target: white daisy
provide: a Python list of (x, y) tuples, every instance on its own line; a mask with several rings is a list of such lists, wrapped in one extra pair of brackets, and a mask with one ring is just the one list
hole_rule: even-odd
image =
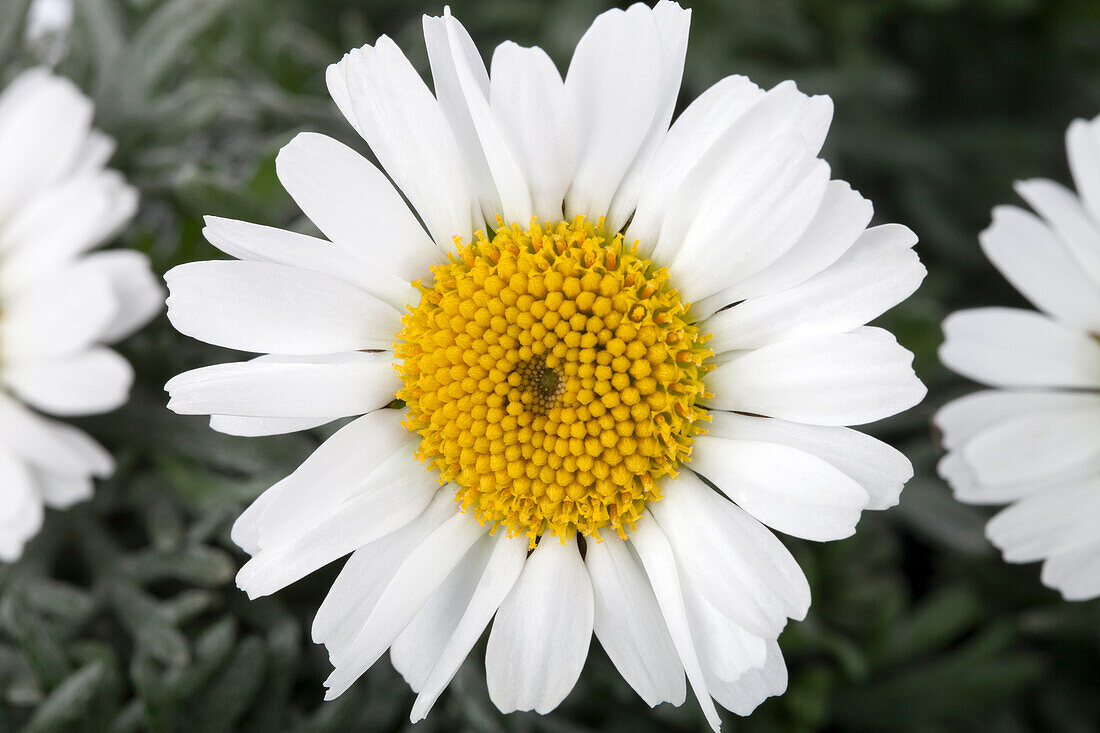
[(43, 504), (61, 509), (92, 496), (93, 478), (109, 476), (114, 469), (110, 455), (84, 432), (36, 413), (65, 417), (104, 413), (125, 403), (132, 380), (131, 366), (108, 345), (134, 332), (163, 307), (163, 287), (151, 271), (146, 256), (130, 251), (87, 252), (113, 238), (136, 210), (137, 194), (116, 171), (104, 168), (115, 142), (91, 127), (94, 105), (70, 82), (37, 68), (21, 74), (0, 95), (0, 382), (0, 560), (11, 561), (19, 557), (26, 541), (39, 531), (43, 518)]
[(1100, 507), (1100, 320), (1100, 117), (1091, 122), (1075, 120), (1066, 134), (1069, 164), (1080, 196), (1052, 181), (1039, 179), (1017, 182), (1016, 190), (1039, 216), (1012, 205), (994, 208), (992, 225), (979, 236), (982, 249), (993, 264), (1040, 312), (1016, 308), (990, 307), (955, 312), (944, 321), (945, 342), (939, 352), (943, 363), (961, 375), (994, 388), (951, 401), (935, 416), (947, 451), (938, 468), (961, 501), (976, 504), (1010, 504), (988, 523), (985, 533), (1011, 563), (1043, 560), (1042, 581), (1072, 600), (1100, 596), (1100, 537), (1095, 520)]
[(236, 221), (208, 218), (207, 239), (241, 261), (195, 262), (169, 272), (169, 316), (180, 331), (214, 344), (264, 354), (252, 361), (196, 369), (169, 382), (172, 410), (211, 415), (213, 428), (243, 436), (288, 432), (363, 413), (331, 437), (299, 469), (264, 493), (237, 521), (233, 538), (251, 555), (237, 581), (252, 597), (273, 593), (343, 555), (352, 554), (316, 617), (312, 636), (331, 653), (330, 699), (342, 693), (386, 652), (418, 695), (411, 718), (422, 719), (491, 621), (486, 658), (488, 689), (499, 710), (551, 710), (566, 697), (581, 673), (593, 631), (624, 678), (648, 704), (685, 701), (685, 675), (713, 727), (720, 725), (713, 701), (742, 715), (787, 686), (777, 639), (788, 618), (802, 619), (809, 605), (809, 585), (791, 555), (765, 525), (798, 537), (827, 541), (851, 535), (862, 510), (891, 507), (913, 470), (893, 448), (843, 426), (878, 420), (916, 404), (926, 392), (911, 370), (911, 357), (888, 332), (863, 325), (909, 295), (925, 276), (907, 228), (890, 225), (866, 230), (872, 207), (816, 158), (832, 116), (829, 98), (804, 96), (789, 82), (766, 92), (743, 77), (726, 77), (689, 106), (669, 129), (686, 51), (689, 13), (672, 2), (601, 14), (580, 40), (564, 80), (543, 50), (504, 43), (495, 50), (488, 73), (470, 36), (450, 14), (423, 19), (435, 95), (389, 37), (351, 52), (328, 70), (329, 91), (386, 171), (335, 140), (306, 132), (282, 150), (276, 163), (281, 182), (329, 241)]

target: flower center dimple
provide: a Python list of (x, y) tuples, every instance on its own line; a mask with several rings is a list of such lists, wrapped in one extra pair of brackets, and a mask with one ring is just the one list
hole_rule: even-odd
[(697, 401), (707, 396), (703, 382), (710, 353), (675, 289), (669, 287), (667, 269), (656, 269), (618, 234), (610, 236), (582, 216), (549, 227), (533, 221), (530, 230), (502, 226), (490, 238), (478, 231), (470, 245), (461, 244), (445, 265), (434, 266), (432, 288), (417, 282), (422, 300), (404, 316), (394, 347), (403, 386), (397, 396), (409, 406), (406, 427), (422, 436), (417, 456), (456, 485), (456, 500), (483, 524), (535, 539), (547, 532), (567, 540), (577, 533), (590, 536), (609, 525), (625, 538), (649, 502), (662, 498), (655, 482), (689, 458), (691, 442), (708, 416)]

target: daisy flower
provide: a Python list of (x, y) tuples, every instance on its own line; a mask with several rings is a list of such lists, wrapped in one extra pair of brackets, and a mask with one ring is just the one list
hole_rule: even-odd
[(997, 269), (1039, 312), (1020, 308), (988, 307), (955, 312), (944, 321), (945, 342), (939, 351), (942, 362), (957, 373), (993, 388), (955, 400), (940, 410), (935, 419), (947, 451), (938, 468), (960, 501), (975, 504), (1009, 504), (987, 523), (986, 535), (1010, 563), (1044, 561), (1041, 580), (1073, 601), (1100, 596), (1100, 537), (1093, 518), (1100, 505), (1100, 345), (1096, 340), (1100, 329), (1100, 120), (1075, 120), (1066, 133), (1069, 164), (1079, 195), (1052, 181), (1039, 179), (1017, 182), (1016, 190), (1038, 215), (1012, 205), (994, 208), (991, 225), (979, 236), (982, 250)]
[(327, 136), (301, 133), (277, 157), (279, 179), (327, 240), (236, 221), (208, 218), (205, 236), (237, 261), (192, 262), (169, 272), (169, 316), (180, 331), (214, 344), (263, 354), (252, 361), (209, 366), (170, 381), (171, 409), (210, 416), (213, 428), (247, 436), (299, 430), (357, 414), (288, 477), (263, 493), (235, 524), (233, 537), (251, 556), (237, 582), (252, 597), (268, 595), (350, 552), (312, 627), (333, 662), (328, 697), (343, 693), (386, 652), (418, 696), (410, 717), (423, 718), (492, 620), (485, 658), (489, 694), (501, 711), (554, 709), (577, 682), (594, 633), (623, 677), (649, 705), (684, 702), (688, 682), (714, 729), (720, 723), (714, 702), (741, 715), (786, 687), (786, 670), (776, 640), (789, 618), (802, 619), (810, 602), (807, 580), (770, 528), (799, 537), (826, 541), (851, 535), (862, 510), (894, 505), (912, 467), (896, 450), (845, 426), (875, 421), (916, 404), (926, 392), (911, 370), (911, 357), (888, 332), (863, 325), (910, 294), (924, 275), (907, 228), (890, 225), (867, 229), (872, 209), (817, 157), (832, 115), (829, 98), (805, 96), (790, 82), (765, 92), (743, 76), (728, 76), (692, 103), (670, 127), (685, 57), (690, 13), (673, 2), (602, 13), (579, 41), (564, 79), (544, 51), (507, 42), (495, 49), (488, 71), (470, 36), (451, 14), (423, 19), (434, 95), (389, 37), (353, 51), (327, 70), (328, 91), (382, 166)]
[(0, 561), (14, 561), (42, 525), (44, 505), (61, 509), (91, 497), (94, 478), (112, 474), (113, 458), (86, 433), (38, 413), (67, 417), (109, 412), (126, 402), (133, 377), (131, 367), (120, 355), (105, 346), (128, 336), (163, 308), (163, 289), (144, 255), (129, 251), (87, 252), (113, 238), (135, 213), (138, 193), (115, 171), (104, 168), (115, 147), (113, 141), (92, 127), (93, 104), (70, 82), (39, 67), (22, 73), (0, 95), (0, 382)]

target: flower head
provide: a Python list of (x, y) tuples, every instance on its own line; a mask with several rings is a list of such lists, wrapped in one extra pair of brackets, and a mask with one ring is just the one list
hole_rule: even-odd
[(924, 275), (907, 228), (867, 227), (872, 209), (817, 157), (832, 114), (828, 98), (805, 96), (790, 82), (766, 92), (741, 76), (724, 79), (691, 104), (670, 127), (686, 50), (689, 12), (665, 1), (601, 14), (580, 40), (564, 80), (543, 50), (503, 43), (487, 71), (471, 38), (451, 14), (423, 19), (435, 94), (388, 37), (353, 51), (327, 71), (330, 93), (386, 171), (329, 137), (303, 133), (282, 150), (276, 163), (281, 182), (329, 241), (235, 221), (207, 219), (208, 240), (242, 262), (194, 262), (169, 272), (169, 316), (181, 331), (218, 345), (264, 353), (254, 361), (213, 366), (180, 375), (167, 386), (177, 412), (212, 415), (212, 427), (235, 434), (276, 434), (355, 415), (292, 474), (261, 495), (236, 523), (233, 538), (252, 555), (237, 581), (252, 597), (273, 593), (334, 559), (352, 554), (316, 616), (312, 636), (330, 652), (329, 697), (341, 694), (386, 651), (418, 695), (411, 718), (423, 718), (491, 621), (485, 665), (490, 695), (500, 709), (550, 711), (565, 698), (581, 673), (593, 631), (622, 675), (648, 704), (683, 702), (689, 682), (713, 727), (720, 725), (714, 702), (743, 715), (787, 685), (777, 638), (789, 618), (803, 618), (809, 604), (809, 585), (788, 551), (766, 527), (820, 541), (851, 535), (862, 510), (891, 507), (912, 470), (898, 451), (846, 427), (883, 418), (918, 403), (925, 391), (910, 369), (911, 356), (887, 332), (863, 325), (912, 293)]
[(1100, 542), (1091, 513), (1100, 496), (1100, 343), (1100, 152), (1100, 118), (1091, 121), (1077, 120), (1069, 126), (1066, 138), (1070, 166), (1078, 191), (1077, 195), (1053, 181), (1039, 179), (1017, 182), (1016, 189), (1038, 215), (1010, 205), (994, 208), (992, 225), (980, 235), (981, 249), (1004, 277), (1040, 311), (992, 306), (953, 313), (943, 323), (946, 341), (939, 352), (943, 363), (960, 374), (992, 387), (949, 403), (935, 416), (948, 452), (938, 467), (960, 501), (977, 504), (1010, 504), (986, 526), (986, 534), (1010, 562), (1044, 561), (1041, 580), (1071, 600), (1100, 596)]
[(0, 95), (0, 379), (0, 561), (18, 559), (27, 540), (39, 531), (43, 518), (43, 504), (60, 509), (91, 496), (94, 478), (112, 474), (114, 462), (104, 449), (83, 432), (38, 413), (65, 417), (110, 412), (127, 400), (133, 370), (121, 356), (103, 345), (122, 339), (144, 324), (162, 307), (162, 287), (150, 270), (146, 256), (134, 252), (114, 251), (86, 254), (111, 239), (134, 214), (138, 196), (117, 172), (104, 168), (115, 144), (91, 126), (93, 105), (72, 83), (37, 68), (18, 76)]

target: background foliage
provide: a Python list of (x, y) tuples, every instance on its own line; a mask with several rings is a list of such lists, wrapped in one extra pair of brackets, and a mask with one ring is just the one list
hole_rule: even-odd
[[(1017, 297), (980, 256), (975, 239), (996, 203), (1013, 201), (1012, 180), (1037, 175), (1068, 181), (1061, 136), (1070, 119), (1100, 113), (1100, 4), (1090, 0), (697, 0), (682, 102), (728, 73), (747, 74), (765, 87), (793, 77), (805, 91), (832, 94), (838, 111), (825, 152), (835, 172), (875, 202), (877, 222), (900, 221), (917, 230), (930, 275), (919, 294), (883, 319), (917, 355), (916, 365), (933, 392), (922, 407), (873, 429), (912, 457), (918, 472), (896, 509), (865, 515), (855, 538), (835, 543), (789, 542), (813, 585), (814, 603), (806, 622), (790, 626), (781, 640), (791, 670), (790, 690), (745, 720), (729, 716), (729, 730), (907, 730), (1088, 731), (1100, 727), (1100, 604), (1067, 604), (1039, 584), (1037, 566), (1005, 566), (982, 538), (985, 510), (958, 505), (933, 471), (938, 452), (927, 418), (939, 404), (969, 388), (935, 363), (941, 317), (959, 306), (1015, 302)], [(309, 455), (322, 434), (237, 440), (165, 411), (162, 384), (182, 370), (234, 357), (174, 334), (163, 317), (124, 347), (140, 379), (130, 406), (83, 425), (119, 455), (119, 472), (88, 505), (53, 514), (20, 563), (0, 569), (0, 731), (340, 731), (405, 729), (412, 695), (385, 660), (335, 703), (320, 702), (327, 659), (308, 639), (308, 624), (336, 569), (330, 568), (274, 597), (249, 603), (231, 581), (243, 558), (228, 539), (228, 527), (243, 505)], [(149, 252), (160, 272), (180, 262), (217, 256), (199, 236), (203, 213), (308, 229), (274, 177), (273, 155), (297, 130), (322, 130), (359, 146), (324, 92), (323, 69), (348, 49), (389, 33), (426, 70), (419, 15), (442, 10), (436, 3), (378, 0), (79, 0), (68, 52), (59, 67), (97, 99), (98, 123), (121, 142), (114, 162), (144, 193), (140, 218), (119, 243)], [(647, 710), (595, 644), (580, 684), (553, 716), (499, 715), (487, 698), (481, 657), (476, 651), (420, 730), (555, 731), (704, 730), (695, 704)], [(487, 54), (503, 38), (544, 46), (564, 69), (575, 40), (605, 4), (596, 0), (458, 0), (451, 4)], [(0, 66), (6, 79), (46, 52), (21, 41), (26, 0), (1, 0)]]

